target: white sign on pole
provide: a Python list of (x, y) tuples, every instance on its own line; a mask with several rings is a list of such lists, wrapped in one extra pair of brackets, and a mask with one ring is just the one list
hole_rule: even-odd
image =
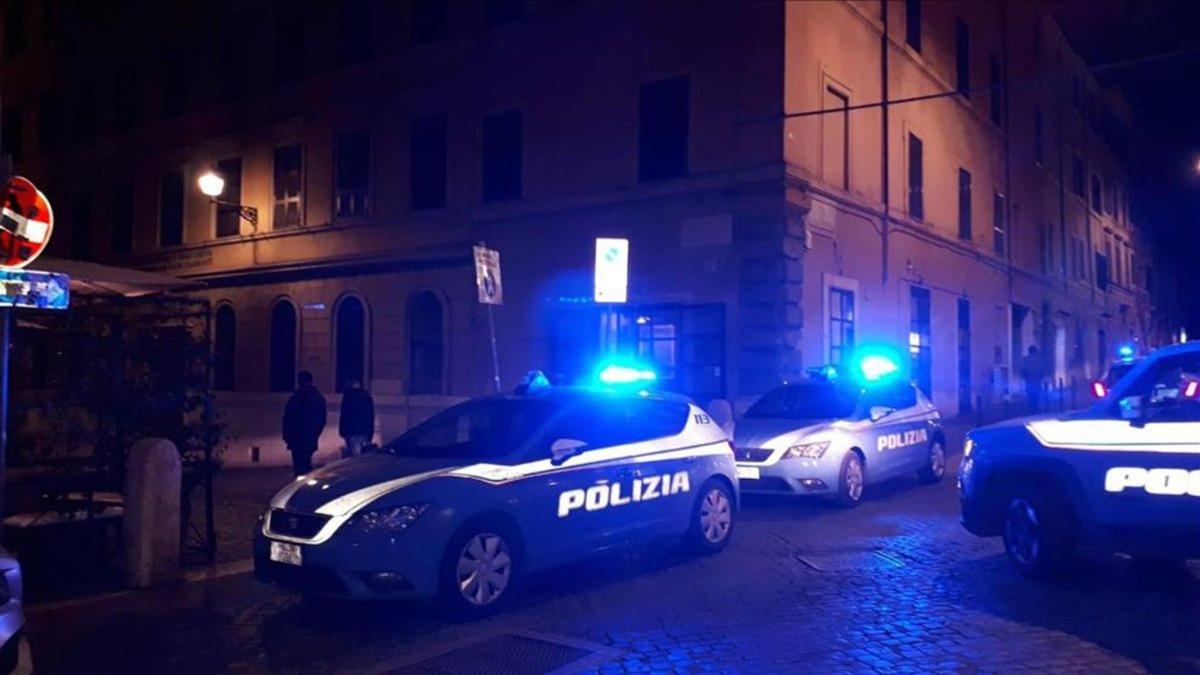
[(489, 305), (503, 305), (503, 297), (499, 252), (482, 246), (473, 246), (478, 296), (478, 302)]
[(629, 245), (628, 239), (618, 238), (596, 238), (594, 289), (594, 300), (598, 303), (623, 303), (627, 301)]

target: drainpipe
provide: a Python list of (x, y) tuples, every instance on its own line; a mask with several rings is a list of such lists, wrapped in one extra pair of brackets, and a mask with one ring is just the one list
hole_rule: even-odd
[(888, 6), (890, 2), (881, 2), (883, 27), (880, 41), (881, 55), (881, 156), (882, 223), (881, 236), (881, 283), (885, 288), (888, 281), (889, 260), (890, 198), (889, 175), (889, 101), (888, 62), (889, 43), (888, 28)]

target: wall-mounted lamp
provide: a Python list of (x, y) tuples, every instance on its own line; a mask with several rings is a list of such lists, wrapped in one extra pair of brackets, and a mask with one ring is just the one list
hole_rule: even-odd
[(219, 205), (237, 208), (239, 216), (256, 227), (258, 222), (258, 213), (257, 208), (219, 199), (224, 190), (225, 182), (224, 178), (212, 171), (208, 171), (199, 177), (197, 183), (201, 192), (210, 198), (212, 202)]

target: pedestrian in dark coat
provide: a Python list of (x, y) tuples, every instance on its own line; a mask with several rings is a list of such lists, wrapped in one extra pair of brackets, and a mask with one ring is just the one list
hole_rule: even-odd
[(363, 388), (358, 380), (351, 380), (343, 393), (339, 419), (339, 434), (344, 440), (343, 458), (361, 455), (363, 447), (373, 438), (375, 421), (374, 404), (371, 395)]
[(292, 454), (295, 475), (300, 476), (312, 471), (312, 456), (317, 450), (319, 438), (326, 424), (326, 401), (313, 384), (313, 375), (307, 371), (301, 371), (297, 376), (298, 387), (287, 402), (282, 423), (282, 434), (284, 442)]

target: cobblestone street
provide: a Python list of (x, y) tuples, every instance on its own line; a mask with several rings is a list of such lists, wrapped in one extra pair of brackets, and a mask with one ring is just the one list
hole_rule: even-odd
[(304, 602), (241, 573), (161, 591), (127, 593), (31, 609), (28, 631), (39, 673), (108, 672), (466, 672), (545, 672), (556, 669), (608, 672), (727, 671), (888, 672), (1053, 670), (1057, 672), (1200, 671), (1200, 582), (1195, 569), (1148, 573), (1117, 557), (1092, 558), (1076, 577), (1052, 585), (1024, 581), (1008, 568), (999, 541), (977, 539), (959, 527), (953, 479), (932, 487), (919, 486), (914, 477), (877, 488), (860, 508), (844, 511), (823, 503), (754, 499), (746, 501), (732, 546), (720, 555), (695, 560), (669, 547), (650, 548), (531, 580), (521, 598), (499, 615), (475, 623), (448, 623), (423, 607), (407, 604), (346, 605)]

